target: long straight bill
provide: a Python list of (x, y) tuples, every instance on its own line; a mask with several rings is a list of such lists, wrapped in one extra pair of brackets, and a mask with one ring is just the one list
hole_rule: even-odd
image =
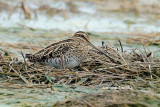
[(87, 41), (89, 44), (91, 46), (103, 54), (107, 57), (113, 62), (114, 62), (113, 58), (111, 58), (108, 54), (94, 46), (92, 43), (87, 40)]

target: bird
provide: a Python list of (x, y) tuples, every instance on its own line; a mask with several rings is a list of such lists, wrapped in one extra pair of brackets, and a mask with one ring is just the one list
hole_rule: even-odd
[(58, 69), (71, 69), (79, 65), (83, 60), (87, 58), (88, 50), (89, 52), (88, 45), (89, 45), (98, 51), (103, 54), (107, 57), (113, 62), (114, 60), (106, 53), (94, 46), (89, 40), (89, 36), (86, 32), (82, 31), (78, 31), (74, 33), (73, 36), (67, 39), (62, 40), (58, 42), (56, 42), (46, 47), (34, 54), (26, 54), (25, 56), (30, 62), (34, 62), (49, 66), (54, 67)]

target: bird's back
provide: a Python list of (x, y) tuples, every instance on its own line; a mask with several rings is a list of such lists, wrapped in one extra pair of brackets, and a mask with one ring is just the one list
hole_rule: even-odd
[[(61, 64), (62, 63), (61, 61), (63, 58), (66, 68), (71, 68), (77, 66), (86, 56), (88, 52), (88, 48), (87, 43), (83, 40), (79, 38), (69, 38), (71, 39), (66, 39), (52, 44), (36, 53), (32, 55), (33, 54), (26, 54), (26, 58), (27, 58), (32, 62), (38, 62), (46, 65), (53, 66), (57, 68), (61, 68), (62, 67)], [(71, 66), (72, 65), (74, 66)]]

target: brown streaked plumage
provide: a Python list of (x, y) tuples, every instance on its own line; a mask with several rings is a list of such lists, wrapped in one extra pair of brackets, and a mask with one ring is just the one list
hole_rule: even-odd
[(52, 44), (36, 53), (32, 55), (33, 54), (26, 54), (26, 58), (27, 58), (32, 62), (37, 62), (46, 65), (52, 66), (59, 69), (64, 68), (64, 69), (66, 68), (70, 69), (75, 67), (79, 65), (86, 57), (88, 53), (88, 44), (102, 53), (106, 56), (111, 60), (113, 61), (113, 60), (109, 55), (102, 51), (97, 48), (89, 42), (89, 37), (87, 33), (80, 31), (76, 32), (72, 37), (73, 38), (66, 39)]

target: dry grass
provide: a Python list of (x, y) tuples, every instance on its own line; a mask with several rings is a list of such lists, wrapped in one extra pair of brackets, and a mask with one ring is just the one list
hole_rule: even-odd
[(139, 50), (131, 49), (133, 50), (123, 50), (123, 48), (121, 45), (121, 49), (115, 49), (111, 47), (102, 46), (101, 49), (109, 54), (114, 58), (115, 62), (116, 63), (110, 62), (110, 60), (103, 55), (99, 53), (95, 50), (94, 49), (90, 49), (88, 56), (88, 58), (81, 64), (87, 69), (81, 69), (83, 68), (79, 67), (69, 70), (60, 70), (46, 66), (36, 64), (28, 62), (27, 63), (25, 58), (24, 61), (20, 61), (16, 58), (13, 58), (9, 56), (1, 56), (0, 64), (1, 68), (1, 73), (0, 71), (1, 76), (5, 82), (17, 83), (18, 82), (23, 84), (25, 83), (29, 85), (40, 84), (61, 84), (61, 83), (69, 85), (72, 84), (86, 86), (93, 86), (97, 85), (102, 86), (106, 85), (106, 83), (119, 84), (126, 84), (130, 85), (130, 82), (133, 81), (138, 78), (142, 78), (144, 80), (151, 80), (158, 79), (160, 76), (160, 59), (154, 57), (152, 52), (150, 52)]

